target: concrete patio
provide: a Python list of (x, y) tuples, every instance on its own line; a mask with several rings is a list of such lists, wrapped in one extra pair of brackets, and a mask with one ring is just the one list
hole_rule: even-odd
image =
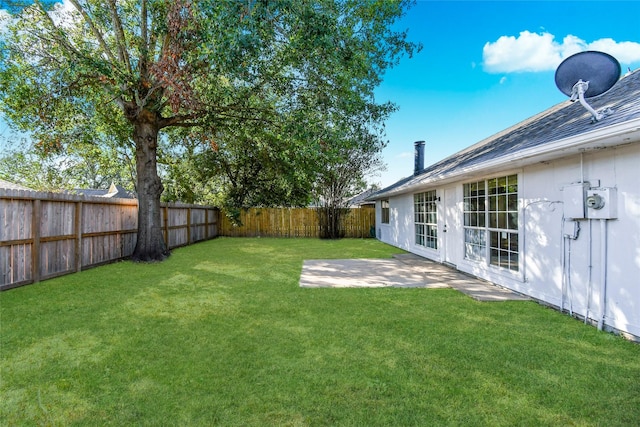
[(392, 259), (353, 259), (331, 260), (310, 260), (304, 261), (299, 286), (306, 288), (372, 288), (387, 287), (410, 288), (453, 288), (479, 301), (529, 300), (528, 297), (458, 271), (450, 267), (413, 254), (408, 253), (395, 255)]

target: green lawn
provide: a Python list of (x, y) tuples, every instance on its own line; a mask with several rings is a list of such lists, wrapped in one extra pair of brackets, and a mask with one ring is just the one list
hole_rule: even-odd
[(302, 289), (297, 286), (303, 260), (317, 258), (388, 257), (398, 250), (373, 240), (253, 239), (221, 238), (175, 251), (165, 263), (143, 265), (122, 262), (1, 293), (0, 425), (220, 425), (224, 426), (317, 425), (389, 426), (474, 425), (590, 425), (597, 426), (638, 425), (640, 418), (640, 346), (594, 328), (533, 302), (479, 303), (451, 289)]

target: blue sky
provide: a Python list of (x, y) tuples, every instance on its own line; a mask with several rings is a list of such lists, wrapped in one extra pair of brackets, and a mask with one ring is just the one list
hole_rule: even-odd
[(385, 187), (413, 173), (413, 141), (425, 140), (425, 163), (429, 165), (567, 99), (556, 87), (554, 79), (555, 68), (565, 57), (583, 50), (602, 50), (617, 58), (623, 70), (640, 68), (640, 1), (444, 1), (420, 0), (398, 24), (398, 29), (408, 29), (410, 40), (424, 44), (423, 50), (412, 58), (403, 58), (399, 65), (387, 72), (383, 83), (376, 91), (377, 101), (393, 101), (400, 109), (389, 118), (386, 128), (389, 144), (382, 153), (388, 170), (370, 180)]

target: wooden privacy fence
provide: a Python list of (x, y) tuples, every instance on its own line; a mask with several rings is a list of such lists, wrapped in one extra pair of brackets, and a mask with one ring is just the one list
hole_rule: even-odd
[[(316, 238), (320, 236), (320, 231), (317, 210), (309, 208), (252, 208), (245, 210), (241, 210), (240, 219), (241, 226), (234, 226), (226, 215), (221, 212), (220, 217), (219, 236), (241, 237), (311, 237)], [(346, 238), (365, 238), (372, 237), (371, 233), (372, 227), (375, 227), (375, 209), (369, 208), (356, 208), (350, 209), (343, 222), (342, 227)]]
[[(137, 199), (109, 199), (66, 194), (0, 189), (0, 290), (7, 289), (70, 273), (130, 256), (135, 248), (137, 233)], [(165, 240), (169, 249), (218, 236), (218, 210), (214, 207), (171, 203), (162, 205), (162, 223)]]

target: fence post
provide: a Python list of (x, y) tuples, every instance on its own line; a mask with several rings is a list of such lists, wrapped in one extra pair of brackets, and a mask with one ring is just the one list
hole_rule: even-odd
[(32, 253), (32, 277), (33, 283), (39, 282), (40, 278), (40, 237), (41, 207), (41, 199), (33, 199), (32, 218), (32, 234), (33, 238)]
[(205, 238), (208, 239), (209, 239), (209, 232), (210, 234), (209, 225), (209, 209), (205, 209)]
[(191, 243), (191, 207), (188, 207), (187, 210), (187, 244), (190, 245)]
[(165, 243), (168, 250), (170, 248), (169, 243), (169, 238), (168, 219), (168, 215), (169, 213), (168, 206), (164, 206), (164, 222), (163, 229), (164, 231)]
[(75, 225), (74, 223), (75, 229), (75, 271), (77, 272), (81, 271), (82, 267), (82, 240), (83, 218), (82, 212), (83, 208), (83, 203), (79, 201), (75, 203)]

